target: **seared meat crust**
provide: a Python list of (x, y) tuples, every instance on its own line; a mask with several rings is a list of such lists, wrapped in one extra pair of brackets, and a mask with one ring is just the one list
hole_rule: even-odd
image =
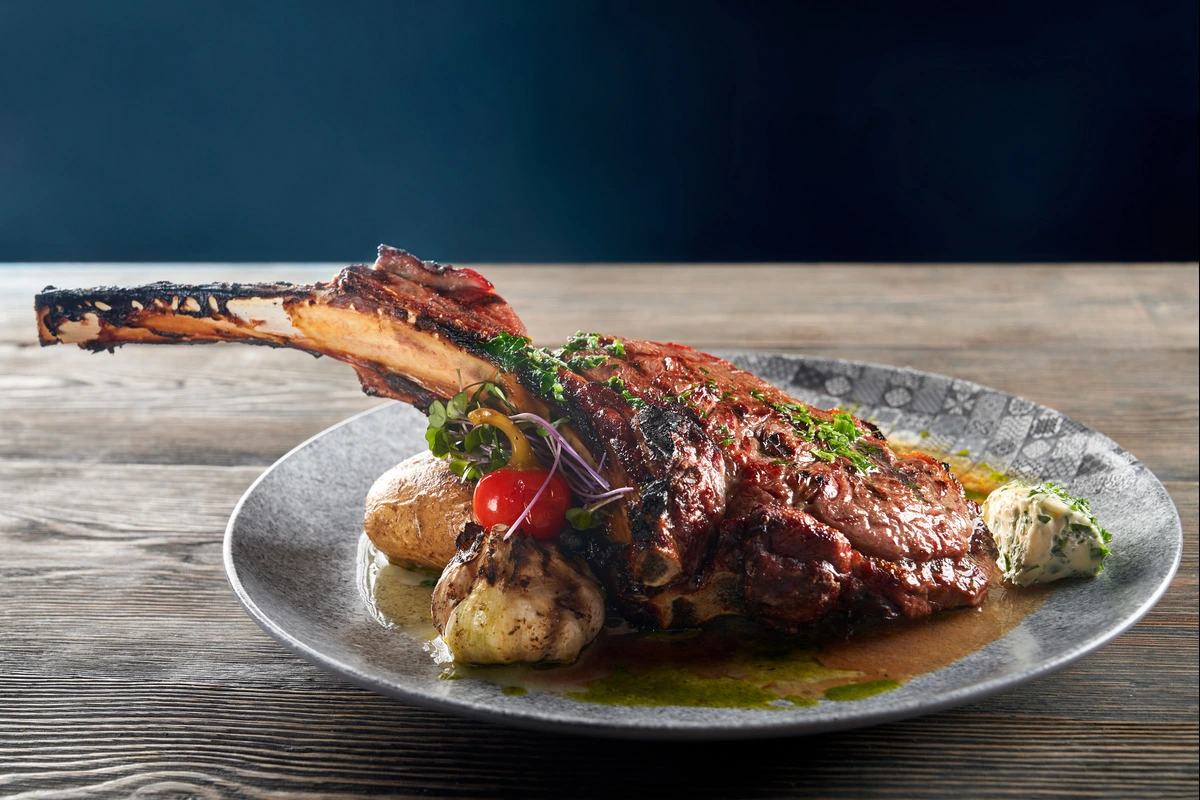
[(559, 392), (546, 394), (545, 383), (525, 367), (506, 372), (486, 344), (498, 335), (525, 336), (525, 326), (487, 280), (471, 270), (445, 267), (384, 246), (374, 266), (349, 266), (330, 282), (313, 285), (152, 285), (133, 289), (47, 290), (36, 298), (41, 343), (71, 342), (98, 351), (126, 344), (235, 341), (297, 348), (347, 361), (355, 368), (366, 392), (407, 401), (422, 409), (479, 380), (498, 382), (520, 410), (569, 418), (563, 433), (603, 465), (612, 485), (633, 487), (606, 517), (603, 531), (564, 535), (564, 545), (585, 555), (607, 584), (610, 598), (630, 618), (663, 628), (695, 625), (721, 615), (747, 615), (789, 629), (844, 613), (909, 618), (982, 602), (992, 569), (990, 536), (947, 466), (924, 454), (897, 455), (869, 421), (853, 420), (863, 435), (854, 442), (854, 460), (832, 453), (781, 409), (791, 406), (818, 425), (834, 420), (833, 413), (803, 405), (773, 386), (723, 360), (680, 345), (623, 340), (623, 353), (605, 336), (558, 373)]
[[(690, 625), (724, 614), (746, 614), (790, 630), (838, 611), (889, 617), (919, 617), (940, 609), (981, 603), (985, 596), (992, 561), (971, 552), (979, 514), (945, 464), (923, 453), (896, 455), (874, 425), (857, 418), (854, 423), (867, 434), (854, 446), (871, 464), (865, 474), (844, 458), (824, 460), (821, 442), (808, 439), (778, 407), (798, 402), (772, 385), (720, 359), (679, 345), (622, 340), (625, 353), (581, 373), (582, 381), (566, 381), (570, 414), (590, 446), (606, 453), (610, 469), (638, 489), (609, 521), (609, 538), (624, 545), (607, 559), (605, 573), (626, 615), (663, 627)], [(834, 412), (804, 406), (815, 421), (829, 422)], [(624, 390), (620, 394), (604, 384), (616, 376)], [(601, 336), (597, 355), (610, 340)]]

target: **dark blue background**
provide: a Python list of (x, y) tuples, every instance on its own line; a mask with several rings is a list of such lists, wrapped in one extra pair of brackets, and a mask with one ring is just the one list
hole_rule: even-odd
[(0, 260), (367, 260), (380, 240), (450, 261), (627, 260), (1192, 260), (1198, 258), (1197, 2), (1122, 3), (602, 3), (176, 2), (13, 2), (0, 2)]

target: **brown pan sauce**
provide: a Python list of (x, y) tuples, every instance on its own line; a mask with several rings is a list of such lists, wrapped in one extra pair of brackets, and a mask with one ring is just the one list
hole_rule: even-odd
[[(722, 618), (700, 630), (639, 631), (613, 619), (575, 663), (564, 666), (469, 667), (454, 662), (429, 620), (429, 600), (435, 578), (386, 564), (364, 537), (360, 555), (360, 587), (376, 619), (427, 642), (426, 648), (443, 667), (443, 679), (472, 678), (496, 683), (507, 695), (521, 695), (532, 691), (551, 692), (584, 702), (642, 706), (685, 706), (782, 709), (813, 705), (822, 700), (857, 700), (893, 689), (920, 675), (940, 669), (1005, 636), (1041, 605), (1049, 590), (1042, 587), (1014, 588), (994, 579), (982, 607), (943, 611), (925, 619), (870, 624), (848, 637), (789, 636), (752, 627), (744, 619)], [(972, 464), (963, 455), (943, 456), (972, 498), (980, 500), (1008, 479), (984, 465)], [(919, 443), (891, 443), (898, 452), (919, 448)]]

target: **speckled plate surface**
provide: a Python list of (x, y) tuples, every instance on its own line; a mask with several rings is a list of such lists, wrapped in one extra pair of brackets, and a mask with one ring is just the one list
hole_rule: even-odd
[(920, 436), (927, 450), (954, 453), (964, 450), (996, 469), (1053, 480), (1090, 499), (1101, 522), (1113, 533), (1112, 553), (1100, 577), (1061, 585), (1013, 632), (947, 667), (919, 677), (897, 689), (856, 702), (821, 702), (818, 706), (767, 710), (611, 706), (583, 703), (550, 694), (504, 695), (498, 685), (469, 678), (447, 682), (418, 640), (375, 623), (357, 590), (355, 567), (365, 496), (376, 476), (424, 447), (424, 417), (410, 407), (393, 403), (354, 417), (303, 443), (272, 466), (247, 491), (232, 514), (225, 537), (225, 562), (230, 583), (247, 612), (275, 639), (304, 658), (370, 690), (422, 706), (514, 726), (634, 738), (729, 738), (798, 734), (857, 727), (921, 714), (977, 700), (1057, 670), (1113, 639), (1141, 618), (1165, 591), (1178, 566), (1182, 547), (1181, 522), (1165, 489), (1146, 467), (1113, 441), (1054, 410), (972, 383), (896, 367), (786, 355), (724, 354), (740, 366), (774, 382), (797, 397), (821, 407), (855, 404), (858, 416), (872, 419), (890, 436)]

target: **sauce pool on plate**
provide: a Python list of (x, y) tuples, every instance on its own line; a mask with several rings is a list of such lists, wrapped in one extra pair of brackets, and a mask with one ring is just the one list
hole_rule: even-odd
[[(437, 576), (393, 566), (363, 535), (359, 549), (357, 584), (372, 616), (384, 626), (406, 632), (418, 640), (443, 669), (441, 677), (448, 680), (470, 678), (498, 684), (505, 695), (519, 696), (532, 692), (548, 692), (583, 702), (635, 706), (681, 706), (782, 709), (815, 705), (822, 701), (854, 701), (892, 690), (915, 677), (941, 668), (1006, 635), (1043, 602), (1045, 589), (1014, 589), (994, 580), (982, 607), (946, 611), (918, 620), (874, 624), (857, 631), (852, 637), (822, 638), (765, 631), (737, 618), (720, 618), (701, 630), (639, 631), (613, 619), (575, 663), (564, 666), (503, 666), (473, 667), (455, 663), (430, 620), (430, 598)], [(981, 499), (1007, 478), (986, 468), (959, 463), (955, 472), (973, 499)]]

